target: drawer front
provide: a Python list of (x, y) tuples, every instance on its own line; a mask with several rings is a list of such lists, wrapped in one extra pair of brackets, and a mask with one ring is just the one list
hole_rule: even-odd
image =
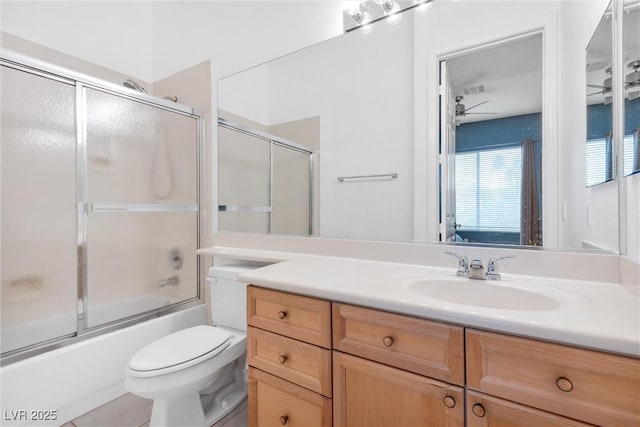
[(467, 400), (466, 415), (468, 427), (501, 427), (505, 426), (518, 427), (588, 427), (592, 424), (587, 424), (564, 417), (546, 412), (471, 391), (467, 393)]
[(247, 286), (247, 319), (248, 325), (253, 326), (326, 348), (331, 348), (331, 302), (260, 288), (252, 286)]
[(250, 367), (249, 376), (248, 426), (253, 427), (287, 426), (292, 427), (330, 427), (332, 423), (332, 400), (259, 370)]
[(621, 425), (640, 426), (640, 359), (630, 358), (533, 340), (480, 331), (466, 330), (467, 388), (586, 422), (601, 425)]
[(347, 305), (333, 303), (333, 344), (335, 349), (441, 380), (460, 385), (464, 384), (464, 373), (463, 328), (436, 322)]
[(288, 338), (252, 327), (248, 327), (247, 354), (248, 364), (326, 396), (331, 398), (331, 351), (309, 344)]

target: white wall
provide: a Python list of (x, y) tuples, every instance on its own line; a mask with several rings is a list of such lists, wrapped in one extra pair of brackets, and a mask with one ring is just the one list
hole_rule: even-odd
[(152, 40), (152, 0), (124, 1), (45, 1), (23, 0), (3, 0), (0, 4), (0, 27), (3, 31), (82, 59), (146, 81), (153, 81)]
[(212, 58), (216, 79), (226, 76), (342, 33), (342, 12), (349, 2), (341, 1), (166, 1), (153, 3), (153, 55), (155, 80), (194, 64)]
[(565, 1), (561, 3), (559, 19), (560, 29), (560, 85), (558, 133), (559, 141), (559, 163), (563, 165), (559, 179), (560, 208), (566, 212), (560, 224), (559, 246), (566, 248), (580, 248), (583, 240), (607, 249), (618, 251), (618, 241), (617, 182), (611, 182), (589, 189), (585, 188), (585, 163), (586, 113), (582, 107), (580, 111), (576, 111), (576, 105), (584, 105), (586, 81), (586, 48), (610, 0), (589, 0), (587, 1)]
[(267, 66), (259, 66), (234, 75), (218, 82), (218, 109), (233, 113), (233, 114), (263, 125), (268, 125), (269, 121), (268, 90), (269, 86), (268, 79)]
[[(313, 116), (320, 116), (320, 226), (323, 236), (362, 239), (405, 241), (412, 239), (413, 189), (412, 139), (413, 113), (413, 31), (411, 22), (406, 20), (400, 25), (379, 24), (369, 35), (356, 31), (269, 64), (269, 119), (272, 124)], [(382, 174), (397, 172), (399, 179), (341, 183), (336, 180), (338, 176)]]

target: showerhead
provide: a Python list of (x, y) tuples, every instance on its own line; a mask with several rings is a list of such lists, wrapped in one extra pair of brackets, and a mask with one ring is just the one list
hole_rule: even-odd
[(136, 82), (130, 79), (126, 79), (123, 83), (123, 86), (144, 93), (148, 93), (145, 89)]

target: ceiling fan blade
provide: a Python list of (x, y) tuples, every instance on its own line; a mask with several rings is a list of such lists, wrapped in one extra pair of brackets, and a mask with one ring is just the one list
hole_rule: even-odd
[(609, 89), (606, 86), (590, 84), (585, 85), (588, 87), (602, 89)]
[(484, 101), (479, 103), (472, 106), (466, 108), (465, 111), (465, 112), (470, 110), (479, 106), (487, 103), (491, 101), (490, 100), (486, 100)]
[(494, 115), (499, 113), (491, 112), (481, 112), (475, 113), (471, 112), (473, 113), (466, 113), (466, 115), (478, 115), (487, 114)]
[(599, 95), (604, 93), (604, 91), (597, 91), (599, 92), (595, 92), (587, 95), (588, 96)]

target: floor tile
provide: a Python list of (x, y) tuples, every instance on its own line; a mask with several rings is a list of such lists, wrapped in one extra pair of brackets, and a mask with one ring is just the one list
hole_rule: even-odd
[(248, 423), (247, 400), (246, 398), (242, 403), (229, 414), (222, 419), (211, 427), (247, 427)]
[(76, 427), (138, 427), (149, 421), (151, 414), (152, 405), (153, 401), (130, 394), (126, 394), (92, 411), (73, 420)]

